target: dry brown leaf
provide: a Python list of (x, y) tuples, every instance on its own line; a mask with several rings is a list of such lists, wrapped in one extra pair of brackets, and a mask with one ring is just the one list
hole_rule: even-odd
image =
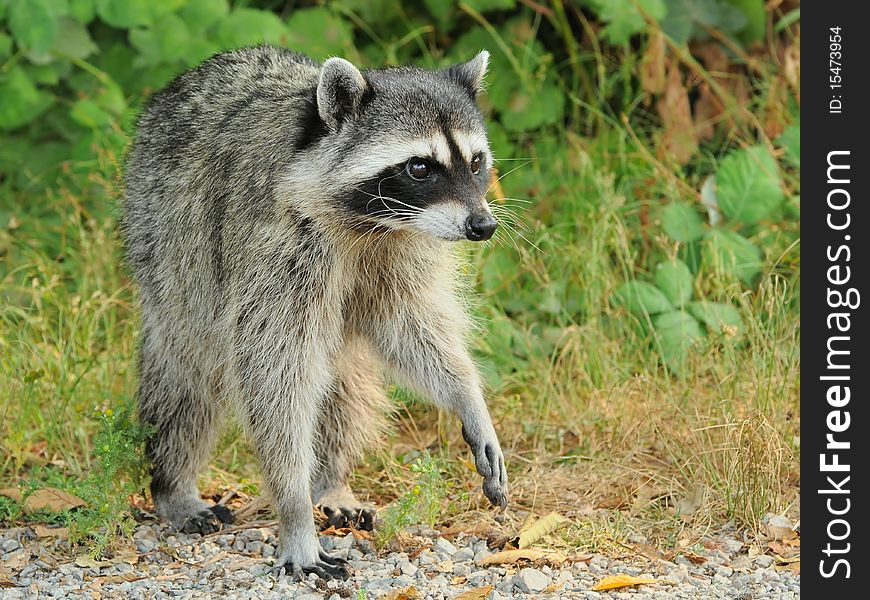
[(555, 551), (544, 550), (527, 548), (527, 549), (506, 550), (492, 554), (478, 561), (478, 565), (483, 566), (507, 564), (514, 564), (521, 560), (525, 560), (535, 562), (540, 561), (549, 563), (555, 565), (559, 565), (567, 560), (567, 556)]
[(11, 588), (18, 587), (18, 585), (5, 576), (0, 576), (0, 588)]
[(692, 116), (687, 89), (684, 85), (678, 64), (671, 64), (664, 93), (656, 106), (662, 120), (663, 132), (659, 149), (659, 155), (670, 155), (680, 164), (687, 164), (698, 148), (698, 141)]
[(17, 488), (2, 488), (0, 491), (0, 496), (4, 496), (9, 498), (16, 502), (21, 502), (23, 498), (21, 491)]
[(424, 597), (415, 586), (411, 586), (402, 590), (394, 590), (386, 594), (379, 597), (379, 600), (420, 600)]
[(559, 583), (553, 583), (544, 588), (543, 593), (551, 593), (555, 592), (559, 590), (563, 587), (563, 584)]
[(493, 590), (495, 589), (493, 585), (488, 585), (469, 590), (462, 593), (452, 599), (455, 600), (485, 600), (486, 596)]
[(592, 587), (592, 591), (604, 591), (639, 585), (651, 584), (660, 582), (660, 580), (648, 578), (644, 578), (627, 575), (617, 575), (613, 576), (608, 576), (601, 580), (599, 583)]
[(3, 564), (3, 566), (10, 570), (15, 571), (21, 570), (27, 563), (30, 557), (30, 553), (29, 550), (23, 549), (13, 553), (7, 557)]
[(97, 560), (89, 555), (82, 555), (77, 557), (74, 562), (78, 566), (84, 568), (92, 568), (97, 569), (112, 566), (114, 562), (106, 560)]
[(69, 529), (65, 527), (51, 528), (38, 524), (33, 526), (33, 530), (36, 535), (41, 538), (51, 537), (55, 537), (62, 540), (67, 540), (69, 533)]
[(666, 48), (664, 36), (662, 30), (656, 30), (651, 36), (647, 48), (641, 61), (639, 72), (640, 79), (642, 87), (648, 93), (657, 95), (663, 92), (665, 88), (666, 77), (665, 68), (665, 48)]
[(701, 555), (688, 551), (684, 551), (682, 554), (684, 557), (694, 564), (699, 565), (705, 563), (707, 560), (707, 558)]
[(570, 520), (555, 512), (551, 513), (539, 519), (520, 532), (518, 543), (518, 548), (522, 549), (528, 548), (549, 534), (570, 522)]
[(80, 507), (86, 506), (85, 501), (78, 497), (67, 492), (49, 487), (36, 490), (28, 496), (24, 502), (23, 508), (25, 513), (32, 513), (42, 509), (51, 512), (61, 512)]
[(467, 582), (467, 577), (463, 575), (455, 575), (451, 580), (451, 584), (454, 585), (459, 585), (463, 584)]
[(145, 578), (148, 575), (139, 575), (131, 572), (129, 573), (118, 574), (98, 577), (93, 579), (92, 582), (99, 585), (112, 584), (118, 584), (120, 583), (137, 581)]
[[(489, 187), (490, 196), (496, 201), (503, 203), (505, 199), (505, 194), (500, 182), (501, 179), (497, 168), (492, 168), (491, 173)], [(476, 470), (475, 466), (472, 470)]]

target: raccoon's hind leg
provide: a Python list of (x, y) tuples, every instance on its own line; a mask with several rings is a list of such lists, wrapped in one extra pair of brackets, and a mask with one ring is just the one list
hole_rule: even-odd
[(152, 464), (151, 489), (158, 516), (166, 520), (175, 528), (187, 533), (208, 533), (219, 530), (223, 523), (232, 523), (234, 519), (232, 512), (224, 506), (206, 504), (201, 498), (196, 483), (197, 475), (207, 461), (215, 439), (215, 434), (219, 423), (217, 407), (205, 390), (193, 385), (175, 359), (178, 353), (162, 347), (156, 337), (143, 329), (140, 358), (139, 411), (141, 422), (154, 428), (146, 445), (146, 453)]
[(327, 515), (327, 524), (341, 527), (352, 525), (359, 529), (372, 530), (376, 514), (374, 507), (362, 505), (347, 484), (356, 462), (367, 446), (371, 446), (382, 427), (382, 419), (387, 403), (380, 375), (380, 366), (371, 358), (372, 352), (361, 340), (351, 340), (338, 358), (333, 392), (321, 410), (316, 441), (318, 468), (312, 488), (312, 501)]

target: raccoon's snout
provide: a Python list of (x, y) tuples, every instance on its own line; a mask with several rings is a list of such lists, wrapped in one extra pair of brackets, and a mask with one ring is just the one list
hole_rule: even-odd
[(465, 225), (465, 234), (468, 240), (475, 241), (484, 241), (490, 239), (496, 230), (498, 223), (494, 216), (488, 213), (474, 213), (467, 218)]

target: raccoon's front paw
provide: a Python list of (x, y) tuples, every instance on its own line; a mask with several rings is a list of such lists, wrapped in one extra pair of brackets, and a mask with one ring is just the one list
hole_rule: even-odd
[(463, 437), (473, 453), (478, 473), (484, 477), (483, 492), (493, 505), (502, 509), (506, 508), (508, 496), (507, 475), (503, 454), (497, 439), (493, 433), (490, 440), (481, 434), (471, 435), (463, 424), (462, 431)]
[(195, 533), (199, 533), (203, 535), (215, 532), (221, 530), (224, 524), (234, 524), (235, 518), (231, 510), (221, 505), (214, 505), (200, 511), (194, 515), (189, 517), (178, 527), (179, 531), (190, 534)]
[(302, 564), (290, 558), (278, 561), (272, 571), (277, 575), (288, 575), (296, 579), (304, 578), (309, 574), (313, 573), (322, 579), (327, 580), (336, 579), (347, 580), (350, 575), (347, 566), (347, 561), (337, 557), (333, 557), (321, 550), (318, 554), (318, 558), (309, 564)]

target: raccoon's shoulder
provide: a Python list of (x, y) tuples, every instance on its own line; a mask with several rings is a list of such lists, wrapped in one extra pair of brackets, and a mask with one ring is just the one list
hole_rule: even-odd
[(154, 94), (144, 107), (142, 118), (147, 122), (150, 116), (164, 119), (179, 110), (183, 113), (191, 112), (200, 117), (204, 113), (219, 113), (235, 105), (240, 107), (258, 100), (279, 101), (283, 98), (311, 96), (316, 87), (320, 64), (303, 54), (286, 49), (264, 45), (238, 49), (214, 55), (196, 67), (178, 76), (164, 88)]

